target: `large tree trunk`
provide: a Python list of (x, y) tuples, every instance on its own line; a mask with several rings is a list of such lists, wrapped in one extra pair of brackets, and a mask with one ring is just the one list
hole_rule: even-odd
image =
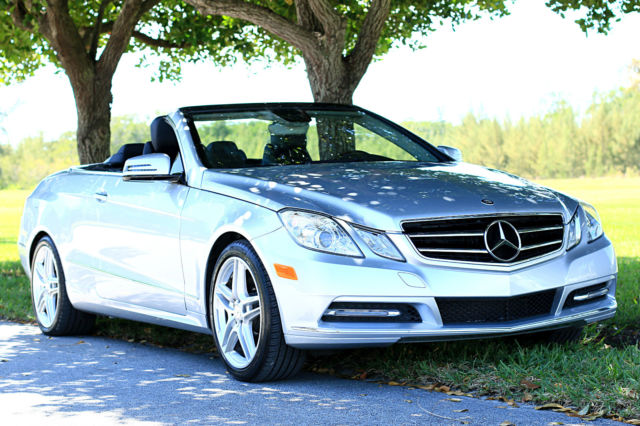
[(110, 156), (110, 127), (112, 95), (111, 90), (111, 78), (103, 79), (93, 77), (88, 84), (72, 84), (76, 105), (78, 123), (77, 132), (77, 146), (80, 163), (84, 164), (101, 162)]
[[(305, 58), (307, 73), (313, 96), (315, 102), (351, 105), (353, 101), (353, 95), (358, 84), (353, 84), (353, 78), (341, 54), (322, 56), (322, 61), (315, 62), (312, 58)], [(318, 119), (317, 126), (320, 159), (324, 161), (338, 159), (344, 154), (356, 150), (353, 124), (347, 121), (333, 119), (329, 120)]]

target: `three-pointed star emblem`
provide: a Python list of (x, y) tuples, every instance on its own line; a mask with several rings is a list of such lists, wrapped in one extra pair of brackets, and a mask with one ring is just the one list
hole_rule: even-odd
[(513, 260), (517, 257), (521, 250), (521, 241), (519, 233), (511, 223), (503, 220), (498, 220), (491, 223), (486, 229), (484, 234), (485, 246), (489, 254), (498, 261), (504, 262), (508, 262)]

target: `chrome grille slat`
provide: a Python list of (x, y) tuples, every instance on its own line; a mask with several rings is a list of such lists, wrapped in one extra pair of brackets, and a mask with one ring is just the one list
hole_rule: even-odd
[(538, 228), (532, 228), (519, 230), (517, 231), (521, 234), (525, 233), (540, 232), (563, 229), (563, 226), (552, 226), (554, 227)]
[(484, 233), (442, 233), (440, 234), (408, 234), (413, 238), (429, 238), (450, 237), (483, 237)]
[(544, 243), (522, 247), (521, 251), (522, 250), (530, 250), (544, 247), (553, 245), (562, 244), (562, 240), (555, 240), (557, 241), (552, 241)]
[[(453, 261), (494, 264), (512, 264), (539, 257), (558, 251), (563, 246), (564, 232), (564, 226), (562, 214), (537, 214), (529, 215), (497, 215), (428, 220), (420, 221), (409, 221), (402, 223), (404, 233), (421, 255), (427, 258)], [(490, 255), (485, 245), (485, 231), (489, 225), (497, 220), (509, 222), (517, 230), (521, 240), (521, 250), (517, 257), (508, 262), (502, 262)]]
[(432, 252), (437, 253), (435, 252), (452, 253), (486, 253), (486, 250), (466, 249), (439, 249), (435, 248), (437, 249), (419, 249), (420, 252), (430, 253)]

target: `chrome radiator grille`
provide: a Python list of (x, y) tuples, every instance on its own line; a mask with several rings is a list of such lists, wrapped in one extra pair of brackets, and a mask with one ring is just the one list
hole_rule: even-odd
[(469, 262), (494, 263), (514, 263), (536, 258), (557, 251), (562, 247), (564, 232), (562, 214), (540, 214), (538, 215), (511, 215), (470, 217), (404, 222), (402, 226), (405, 233), (422, 256), (429, 258)]

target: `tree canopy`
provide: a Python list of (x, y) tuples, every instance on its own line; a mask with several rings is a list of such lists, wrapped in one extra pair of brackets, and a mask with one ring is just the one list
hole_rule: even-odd
[(555, 12), (560, 14), (564, 18), (567, 11), (577, 11), (584, 16), (579, 18), (575, 21), (584, 32), (594, 29), (601, 33), (606, 34), (610, 30), (613, 23), (619, 21), (624, 14), (628, 14), (634, 12), (640, 12), (640, 2), (637, 0), (548, 0), (546, 4)]

